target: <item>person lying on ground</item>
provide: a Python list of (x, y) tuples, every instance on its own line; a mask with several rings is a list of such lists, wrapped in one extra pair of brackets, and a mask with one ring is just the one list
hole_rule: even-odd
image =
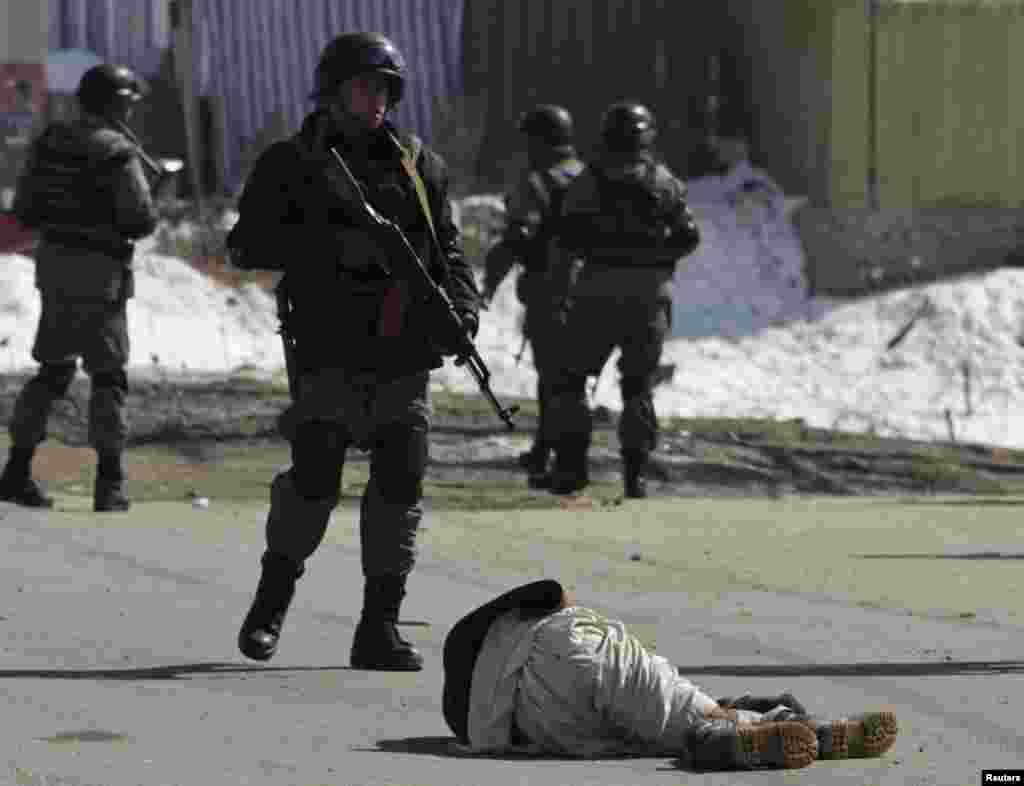
[(588, 757), (647, 755), (677, 757), (680, 765), (690, 769), (735, 770), (762, 768), (800, 769), (817, 760), (882, 756), (894, 744), (898, 728), (894, 713), (885, 710), (829, 720), (810, 715), (792, 693), (763, 697), (713, 698), (683, 676), (664, 658), (648, 650), (622, 623), (576, 603), (556, 580), (543, 580), (517, 587), (467, 614), (454, 625), (444, 643), (443, 711), (446, 722), (461, 744), (476, 753), (517, 753)]

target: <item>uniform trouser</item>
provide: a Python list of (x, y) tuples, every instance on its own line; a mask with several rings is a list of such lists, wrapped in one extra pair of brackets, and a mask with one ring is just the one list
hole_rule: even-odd
[(274, 478), (266, 530), (267, 548), (301, 565), (318, 548), (325, 534), (332, 511), (337, 504), (346, 451), (353, 445), (370, 453), (370, 477), (361, 500), (360, 521), (362, 566), (365, 577), (408, 576), (416, 560), (416, 535), (422, 516), (422, 482), (427, 464), (429, 419), (428, 372), (378, 382), (370, 375), (353, 376), (335, 368), (302, 375), (299, 380), (299, 399), (293, 415), (296, 424), (292, 449), (293, 467)]
[(618, 366), (623, 405), (618, 431), (621, 450), (645, 455), (654, 448), (657, 436), (657, 418), (654, 406), (652, 384), (670, 328), (671, 298), (645, 299), (607, 294), (593, 295), (576, 298), (559, 349), (561, 363), (556, 364), (559, 370), (551, 376), (548, 433), (555, 445), (580, 434), (590, 435), (592, 424), (585, 391), (587, 376), (599, 375), (616, 346), (621, 350)]
[(65, 396), (76, 372), (78, 358), (82, 359), (84, 369), (91, 379), (89, 410), (89, 442), (102, 455), (117, 455), (124, 449), (128, 428), (124, 407), (127, 385), (124, 368), (128, 360), (129, 348), (125, 301), (91, 300), (72, 299), (44, 291), (42, 295), (42, 310), (32, 353), (41, 366), (36, 376), (25, 385), (16, 401), (9, 429), (13, 446), (31, 450), (46, 438), (48, 418), (56, 401)]
[(666, 659), (651, 652), (620, 622), (611, 620), (584, 607), (570, 607), (551, 615), (534, 628), (516, 688), (515, 722), (520, 730), (531, 742), (552, 753), (582, 756), (636, 752), (652, 755), (672, 755), (684, 752), (686, 731), (704, 722), (704, 711), (715, 704), (711, 698), (684, 677)]
[[(551, 382), (557, 369), (558, 358), (558, 343), (563, 325), (558, 319), (558, 315), (553, 312), (551, 298), (547, 295), (542, 283), (535, 284), (527, 283), (522, 288), (521, 298), (525, 307), (524, 334), (531, 344), (534, 366), (537, 374), (538, 434), (537, 444), (543, 445), (549, 429), (546, 425), (551, 393)], [(526, 272), (521, 277), (529, 282), (530, 278), (539, 275)]]

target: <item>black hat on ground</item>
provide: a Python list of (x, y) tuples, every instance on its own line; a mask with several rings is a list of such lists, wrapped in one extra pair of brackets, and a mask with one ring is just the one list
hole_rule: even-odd
[(468, 743), (468, 712), (472, 676), (480, 649), (491, 625), (498, 617), (514, 609), (520, 609), (529, 616), (544, 616), (562, 607), (567, 596), (559, 581), (547, 579), (520, 586), (503, 594), (466, 615), (455, 624), (445, 639), (443, 650), (444, 685), (443, 690), (443, 714), (449, 727), (462, 744)]

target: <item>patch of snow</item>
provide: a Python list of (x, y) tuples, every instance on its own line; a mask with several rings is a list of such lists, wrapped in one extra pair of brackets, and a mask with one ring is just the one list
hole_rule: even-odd
[[(706, 178), (689, 182), (691, 205), (704, 237), (701, 249), (680, 263), (675, 281), (674, 326), (662, 362), (676, 365), (675, 377), (655, 390), (659, 415), (801, 417), (810, 425), (927, 439), (949, 439), (951, 426), (958, 440), (1024, 448), (1024, 351), (1018, 343), (1024, 321), (1024, 270), (1006, 269), (851, 301), (807, 297), (801, 245), (788, 218), (794, 204), (761, 171), (736, 169), (727, 178)], [(136, 254), (136, 296), (128, 304), (133, 373), (221, 374), (244, 368), (278, 374), (284, 365), (272, 296), (254, 286), (231, 290), (218, 286), (175, 257), (160, 255), (149, 241)], [(528, 346), (520, 358), (522, 308), (516, 299), (514, 275), (504, 280), (483, 318), (477, 344), (492, 373), (492, 385), (499, 396), (534, 396), (536, 379)], [(9, 254), (0, 258), (0, 370), (23, 371), (33, 368), (30, 352), (40, 308), (30, 258)], [(484, 194), (461, 201), (455, 212), (485, 246), (496, 238), (504, 216), (501, 197)], [(477, 390), (470, 374), (450, 363), (433, 374), (433, 387), (468, 392)], [(613, 359), (598, 381), (592, 403), (619, 410), (621, 405)], [(901, 341), (893, 340), (917, 316)]]

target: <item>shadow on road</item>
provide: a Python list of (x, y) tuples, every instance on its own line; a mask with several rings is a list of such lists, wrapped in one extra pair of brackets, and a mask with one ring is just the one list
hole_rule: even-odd
[(824, 664), (765, 664), (677, 666), (679, 673), (686, 676), (698, 674), (724, 676), (765, 677), (814, 677), (887, 676), (973, 675), (1013, 674), (1024, 673), (1024, 660), (966, 661), (950, 661), (885, 662), (836, 663)]
[(271, 674), (354, 670), (349, 666), (290, 666), (276, 667), (252, 666), (218, 662), (212, 662), (135, 668), (53, 669), (0, 669), (0, 679), (56, 679), (79, 680), (169, 680), (203, 676), (241, 675), (267, 673)]
[(1024, 506), (1024, 499), (1019, 497), (1005, 498), (986, 497), (978, 498), (970, 496), (964, 499), (936, 499), (910, 498), (900, 496), (888, 500), (878, 499), (879, 503), (886, 502), (903, 506), (936, 506), (940, 507), (957, 506), (968, 506), (972, 507), (981, 506)]
[[(508, 761), (535, 760), (579, 762), (581, 758), (572, 756), (523, 750), (523, 752), (481, 753), (471, 751), (462, 746), (454, 736), (436, 737), (414, 737), (378, 740), (376, 748), (353, 747), (352, 751), (399, 753), (438, 756), (455, 758), (490, 759)], [(670, 758), (664, 755), (638, 753), (589, 757), (587, 761), (633, 759)], [(680, 767), (670, 767), (665, 770), (676, 770)], [(680, 763), (681, 768), (686, 768)]]
[(904, 553), (854, 554), (850, 556), (859, 559), (952, 559), (975, 560), (1019, 560), (1024, 559), (1024, 553), (1011, 552), (987, 551), (985, 552), (972, 552), (957, 554)]
[[(1007, 674), (1024, 673), (1024, 660), (997, 660), (993, 661), (951, 661), (879, 662), (816, 664), (790, 664), (694, 665), (677, 667), (680, 673), (686, 675), (702, 674), (707, 675), (761, 677), (840, 676), (919, 676), (934, 675)], [(0, 679), (124, 680), (169, 680), (203, 676), (217, 676), (355, 671), (351, 666), (286, 666), (276, 667), (243, 665), (219, 662), (210, 662), (134, 668), (52, 669), (0, 669)], [(430, 737), (380, 742), (392, 746), (397, 751), (402, 744), (409, 753), (441, 753), (450, 749), (462, 755), (470, 755), (458, 749), (455, 737)]]
[(398, 753), (463, 758), (502, 758), (517, 759), (526, 757), (518, 755), (505, 755), (501, 756), (483, 755), (470, 751), (462, 746), (454, 736), (428, 736), (378, 740), (375, 747), (364, 747), (351, 749), (357, 751)]

